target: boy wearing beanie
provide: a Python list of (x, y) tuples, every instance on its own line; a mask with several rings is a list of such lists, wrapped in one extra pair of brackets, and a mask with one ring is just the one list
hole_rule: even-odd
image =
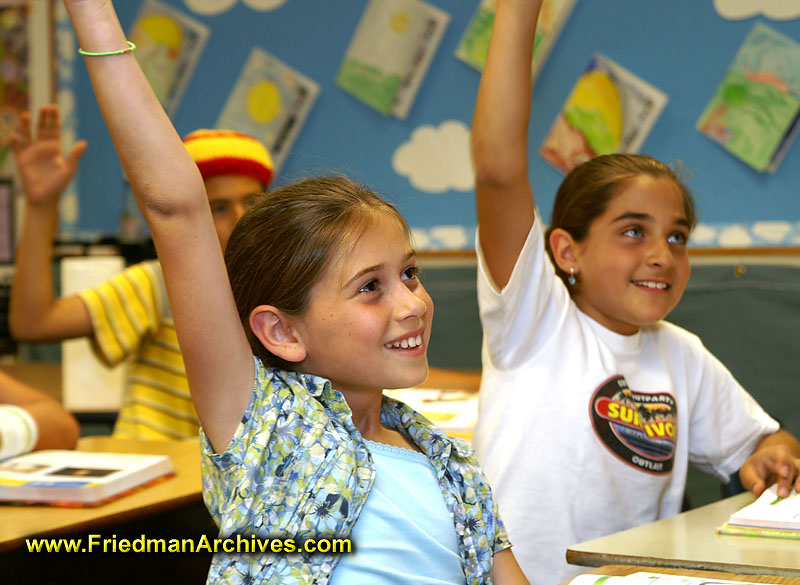
[[(199, 424), (190, 398), (183, 361), (177, 342), (160, 266), (157, 261), (148, 261), (133, 266), (106, 282), (68, 297), (54, 298), (51, 272), (52, 240), (58, 225), (58, 199), (73, 175), (86, 146), (86, 141), (77, 142), (64, 156), (59, 143), (59, 116), (56, 106), (44, 106), (40, 112), (36, 136), (32, 136), (29, 114), (23, 115), (20, 131), (12, 138), (12, 145), (26, 200), (22, 233), (19, 239), (10, 310), (10, 328), (16, 339), (28, 342), (49, 342), (88, 336), (98, 356), (111, 366), (129, 358), (128, 387), (113, 432), (114, 437), (160, 440), (198, 437)], [(271, 156), (260, 142), (244, 134), (222, 130), (199, 130), (187, 135), (183, 142), (203, 176), (218, 237), (223, 250), (236, 223), (268, 186), (273, 176)]]

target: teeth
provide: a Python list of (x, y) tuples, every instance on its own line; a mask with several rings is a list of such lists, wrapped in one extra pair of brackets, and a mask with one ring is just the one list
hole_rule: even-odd
[(386, 343), (385, 346), (388, 349), (401, 349), (413, 348), (422, 345), (422, 337), (423, 336), (419, 335), (415, 337), (410, 337), (397, 342), (390, 343)]
[(662, 290), (667, 288), (667, 284), (663, 283), (648, 281), (637, 281), (634, 283), (641, 286), (645, 286), (649, 288), (658, 289), (662, 289)]

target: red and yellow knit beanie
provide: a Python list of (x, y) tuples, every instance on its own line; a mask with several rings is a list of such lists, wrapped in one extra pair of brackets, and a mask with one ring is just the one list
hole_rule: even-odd
[(259, 181), (266, 188), (271, 181), (274, 171), (273, 163), (270, 155), (262, 143), (250, 136), (229, 130), (218, 130), (200, 129), (189, 134), (182, 140), (190, 154), (198, 166), (204, 180), (220, 175), (242, 175), (251, 177)]

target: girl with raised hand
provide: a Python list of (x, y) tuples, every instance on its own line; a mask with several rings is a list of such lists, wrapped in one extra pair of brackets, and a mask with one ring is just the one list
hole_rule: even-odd
[(479, 304), (484, 333), (483, 370), (479, 417), (475, 439), (477, 455), (492, 485), (523, 571), (532, 582), (549, 585), (564, 581), (581, 569), (565, 564), (565, 551), (568, 546), (680, 512), (689, 461), (724, 481), (738, 469), (743, 485), (758, 495), (776, 479), (782, 496), (799, 486), (800, 444), (765, 412), (694, 335), (662, 320), (681, 298), (690, 273), (686, 242), (695, 223), (693, 199), (675, 172), (649, 156), (620, 154), (595, 158), (572, 171), (558, 188), (549, 229), (543, 235), (528, 176), (528, 126), (531, 103), (531, 62), (535, 28), (541, 0), (498, 0), (491, 43), (477, 98), (472, 133), (476, 178), (479, 263)]
[[(298, 554), (216, 554), (208, 580), (212, 583), (526, 583), (512, 555), (487, 484), (465, 444), (446, 436), (404, 404), (382, 397), (382, 389), (410, 386), (424, 381), (428, 369), (426, 355), (433, 310), (431, 300), (419, 281), (408, 226), (397, 211), (364, 187), (340, 177), (309, 179), (274, 191), (237, 223), (226, 248), (227, 275), (200, 175), (132, 56), (110, 0), (66, 0), (101, 110), (156, 245), (163, 270), (192, 395), (202, 426), (204, 498), (224, 537), (237, 535), (293, 539)], [(325, 537), (351, 538), (357, 552), (343, 555), (306, 552), (302, 543)]]

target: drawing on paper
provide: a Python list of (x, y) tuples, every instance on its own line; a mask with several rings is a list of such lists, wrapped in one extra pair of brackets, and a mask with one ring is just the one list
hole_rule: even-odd
[(255, 137), (263, 142), (272, 156), (276, 173), (280, 169), (292, 145), (296, 139), (320, 90), (319, 85), (257, 46), (252, 51), (216, 123), (217, 128), (237, 130)]
[(757, 170), (775, 172), (797, 130), (800, 115), (800, 43), (777, 32), (763, 23), (756, 23), (740, 48), (726, 74), (697, 123), (699, 131)]
[[(496, 7), (496, 0), (482, 0), (463, 35), (455, 53), (458, 58), (475, 68), (482, 71), (486, 61)], [(535, 39), (532, 65), (533, 79), (537, 76), (557, 39), (575, 4), (576, 0), (545, 0), (540, 10)]]
[(540, 155), (554, 167), (566, 174), (579, 164), (597, 156), (618, 152), (633, 153), (638, 152), (668, 100), (665, 94), (618, 64), (602, 55), (595, 54), (585, 71), (577, 81), (544, 141), (540, 149)]
[(384, 115), (391, 114), (402, 119), (407, 116), (450, 19), (448, 14), (433, 6), (419, 0), (370, 0), (364, 12), (339, 70), (336, 81), (336, 85)]

